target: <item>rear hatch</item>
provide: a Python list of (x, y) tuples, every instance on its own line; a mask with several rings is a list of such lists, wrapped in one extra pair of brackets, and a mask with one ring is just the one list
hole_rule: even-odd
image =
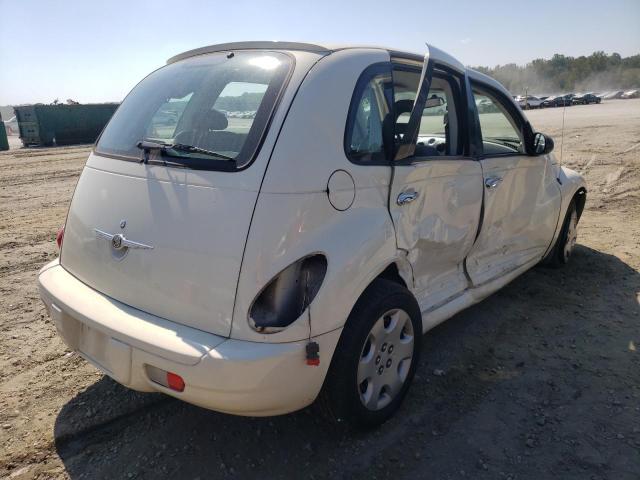
[(61, 255), (61, 265), (84, 283), (116, 300), (158, 316), (222, 336), (229, 336), (237, 283), (246, 238), (266, 161), (254, 162), (292, 65), (287, 56), (273, 52), (253, 52), (210, 54), (186, 59), (158, 70), (141, 82), (124, 101), (103, 133), (81, 176), (70, 207)]

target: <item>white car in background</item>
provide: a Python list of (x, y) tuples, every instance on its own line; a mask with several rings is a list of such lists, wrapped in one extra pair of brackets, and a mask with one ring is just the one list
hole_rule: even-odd
[(17, 118), (15, 115), (8, 120), (4, 121), (4, 124), (7, 135), (19, 135), (19, 128)]
[[(409, 388), (419, 360), (422, 334), (461, 310), (485, 298), (540, 262), (562, 265), (569, 261), (587, 194), (583, 177), (555, 162), (552, 139), (535, 131), (506, 90), (497, 81), (467, 68), (447, 54), (430, 46), (426, 57), (393, 49), (278, 42), (245, 42), (210, 46), (178, 55), (139, 83), (116, 111), (90, 155), (75, 191), (64, 229), (59, 232), (60, 257), (42, 268), (38, 277), (40, 294), (62, 338), (70, 347), (119, 383), (140, 391), (158, 391), (206, 408), (241, 415), (277, 415), (304, 408), (320, 396), (333, 417), (368, 426), (382, 423), (397, 410)], [(219, 108), (250, 92), (259, 104), (246, 130), (234, 130)], [(187, 101), (172, 129), (149, 129), (169, 103)]]
[(541, 108), (542, 104), (544, 100), (535, 96), (528, 95), (526, 96), (517, 96), (516, 101), (520, 106), (520, 107), (524, 109), (537, 108)]

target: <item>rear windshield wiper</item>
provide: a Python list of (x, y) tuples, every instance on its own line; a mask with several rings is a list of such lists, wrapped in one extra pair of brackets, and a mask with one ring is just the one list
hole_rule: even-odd
[(143, 141), (138, 142), (137, 147), (145, 152), (141, 163), (148, 163), (148, 155), (145, 155), (151, 150), (158, 150), (164, 153), (166, 153), (171, 150), (192, 153), (198, 153), (210, 156), (223, 160), (236, 162), (234, 158), (217, 152), (193, 146), (178, 143), (174, 144), (156, 142), (143, 140)]
[(167, 148), (179, 151), (183, 151), (195, 153), (199, 153), (207, 155), (216, 157), (224, 160), (235, 161), (235, 158), (217, 152), (193, 146), (177, 143), (179, 144), (174, 144)]

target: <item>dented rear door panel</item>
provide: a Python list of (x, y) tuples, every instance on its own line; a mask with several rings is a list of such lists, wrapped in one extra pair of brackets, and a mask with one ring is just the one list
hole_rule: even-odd
[[(473, 244), (478, 228), (482, 198), (482, 172), (479, 162), (469, 159), (450, 158), (445, 160), (433, 159), (416, 161), (410, 165), (395, 167), (390, 203), (390, 209), (395, 227), (398, 247), (406, 252), (413, 269), (416, 296), (423, 311), (435, 307), (465, 290), (468, 286), (463, 263)], [(412, 190), (418, 194), (415, 201), (399, 206), (397, 202), (399, 194)]]

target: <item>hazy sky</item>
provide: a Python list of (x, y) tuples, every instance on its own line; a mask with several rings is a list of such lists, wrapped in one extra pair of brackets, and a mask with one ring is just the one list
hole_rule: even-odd
[(0, 0), (0, 105), (72, 99), (82, 102), (119, 101), (146, 74), (162, 65), (170, 56), (192, 48), (223, 42), (247, 40), (289, 40), (313, 42), (375, 44), (422, 52), (424, 42), (429, 42), (455, 56), (466, 65), (494, 65), (512, 62), (521, 63), (559, 53), (577, 56), (600, 50), (625, 56), (640, 53), (640, 0), (572, 1), (551, 0), (469, 1), (412, 0), (380, 1), (327, 0), (314, 2), (294, 1), (266, 1), (142, 0)]

